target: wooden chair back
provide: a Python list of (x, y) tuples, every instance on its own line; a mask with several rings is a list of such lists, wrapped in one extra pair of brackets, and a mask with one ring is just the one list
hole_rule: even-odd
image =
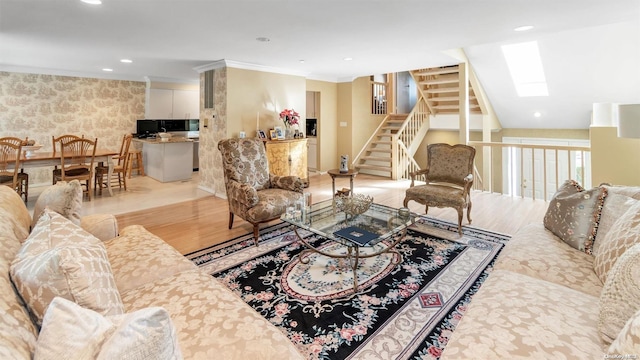
[(61, 149), (62, 144), (63, 144), (72, 140), (74, 140), (84, 138), (84, 135), (78, 136), (70, 134), (66, 134), (58, 137), (52, 136), (53, 156), (56, 156)]
[[(10, 140), (6, 141), (4, 140), (0, 140), (0, 184), (9, 186), (16, 190), (18, 183), (18, 173), (20, 166), (21, 149), (22, 145), (21, 143), (17, 144)], [(9, 169), (11, 165), (13, 168)]]
[(60, 158), (61, 158), (61, 179), (67, 181), (71, 176), (73, 180), (80, 177), (83, 179), (87, 178), (91, 179), (93, 172), (93, 167), (97, 143), (97, 139), (93, 140), (81, 138), (62, 143)]

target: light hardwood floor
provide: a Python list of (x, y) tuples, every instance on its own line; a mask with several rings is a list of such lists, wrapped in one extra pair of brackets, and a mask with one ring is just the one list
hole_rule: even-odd
[[(133, 177), (129, 182), (129, 188), (127, 192), (115, 189), (113, 198), (106, 194), (94, 197), (92, 201), (83, 201), (83, 214), (100, 213), (111, 213), (116, 215), (120, 228), (135, 224), (142, 225), (150, 231), (165, 240), (183, 254), (195, 251), (252, 231), (252, 226), (236, 216), (233, 228), (228, 230), (228, 208), (227, 201), (197, 188), (198, 176), (195, 172), (194, 178), (189, 181), (162, 184), (148, 177)], [(523, 225), (533, 222), (541, 223), (548, 204), (544, 201), (509, 197), (504, 195), (475, 191), (472, 195), (472, 226), (507, 234), (512, 234)], [(354, 192), (368, 194), (374, 197), (375, 202), (394, 207), (401, 207), (405, 191), (409, 186), (410, 181), (395, 181), (375, 176), (360, 174), (354, 180)], [(312, 201), (316, 202), (331, 198), (331, 179), (328, 174), (310, 176), (310, 187), (304, 190), (312, 193)], [(429, 215), (454, 222), (458, 221), (455, 209), (429, 208)], [(30, 193), (28, 206), (32, 209), (38, 194), (42, 188), (34, 188)], [(413, 212), (424, 214), (424, 206), (411, 201), (409, 207)], [(346, 178), (339, 178), (335, 180), (337, 189), (350, 186)], [(466, 215), (462, 225), (468, 225)]]

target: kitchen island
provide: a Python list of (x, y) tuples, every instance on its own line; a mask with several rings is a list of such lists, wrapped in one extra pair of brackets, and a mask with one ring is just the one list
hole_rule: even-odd
[(142, 150), (144, 167), (146, 175), (161, 182), (168, 182), (186, 180), (191, 179), (193, 168), (193, 140), (182, 137), (173, 137), (162, 142), (161, 139), (137, 139), (133, 140), (143, 144)]

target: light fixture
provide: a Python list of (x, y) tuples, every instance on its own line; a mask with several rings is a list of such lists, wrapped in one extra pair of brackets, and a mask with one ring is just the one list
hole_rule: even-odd
[(347, 61), (351, 61), (354, 59), (350, 57), (346, 57), (342, 60)]
[(129, 59), (121, 59), (120, 62), (125, 63), (132, 63), (133, 61)]
[(110, 68), (103, 68), (102, 70), (106, 72), (111, 72), (114, 70)]
[(542, 116), (541, 112), (540, 112), (537, 111), (533, 113), (533, 116), (537, 118), (540, 118)]
[(102, 1), (100, 0), (80, 0), (84, 3), (85, 3), (93, 5), (98, 5), (102, 4)]
[(526, 26), (520, 26), (513, 29), (514, 31), (519, 32), (527, 31), (533, 29), (533, 26), (529, 25), (524, 25)]
[(619, 104), (618, 107), (618, 113), (617, 122), (618, 132), (617, 130), (618, 137), (625, 138), (640, 138), (640, 104)]
[(270, 39), (266, 37), (257, 37), (256, 40), (260, 42), (270, 42)]
[(505, 45), (501, 47), (517, 92), (520, 97), (541, 96), (548, 96), (548, 91), (543, 67), (538, 47), (537, 41)]

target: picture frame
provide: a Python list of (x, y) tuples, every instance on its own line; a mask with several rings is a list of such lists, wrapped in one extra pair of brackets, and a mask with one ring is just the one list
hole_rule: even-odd
[(262, 130), (258, 130), (258, 138), (262, 139), (266, 139), (267, 138), (266, 133)]
[(285, 139), (285, 135), (283, 127), (277, 126), (273, 128), (276, 134), (278, 140), (283, 140)]
[(272, 128), (269, 132), (270, 134), (270, 138), (271, 140), (275, 140), (277, 139), (277, 135), (275, 130), (273, 129)]

